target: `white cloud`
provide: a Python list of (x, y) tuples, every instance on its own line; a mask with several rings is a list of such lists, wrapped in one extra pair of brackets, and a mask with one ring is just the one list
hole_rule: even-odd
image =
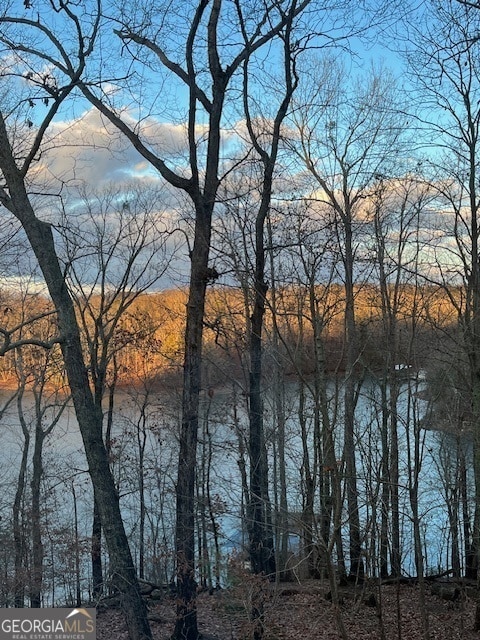
[[(84, 112), (79, 118), (60, 121), (52, 125), (40, 161), (33, 170), (34, 181), (46, 184), (51, 188), (63, 184), (76, 184), (85, 183), (98, 186), (113, 181), (119, 182), (137, 177), (141, 179), (148, 179), (153, 182), (159, 178), (155, 171), (141, 156), (124, 136), (96, 110), (92, 108)], [(185, 126), (159, 122), (149, 118), (138, 124), (128, 112), (124, 112), (123, 116), (129, 125), (138, 129), (143, 139), (148, 141), (153, 150), (165, 159), (173, 169), (184, 158), (186, 149)]]

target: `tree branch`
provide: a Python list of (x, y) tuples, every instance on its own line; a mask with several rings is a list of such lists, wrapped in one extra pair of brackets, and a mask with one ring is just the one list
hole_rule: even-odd
[(178, 64), (171, 60), (159, 46), (148, 38), (140, 35), (126, 28), (119, 30), (114, 29), (114, 33), (123, 41), (129, 40), (147, 48), (157, 55), (161, 63), (183, 81), (189, 88), (194, 88), (195, 96), (200, 102), (208, 113), (211, 109), (211, 102), (201, 88), (195, 83), (193, 86), (189, 74)]

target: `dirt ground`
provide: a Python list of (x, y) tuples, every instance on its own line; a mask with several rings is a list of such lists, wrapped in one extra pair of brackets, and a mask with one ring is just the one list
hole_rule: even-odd
[[(264, 601), (264, 640), (405, 640), (424, 639), (419, 592), (417, 585), (383, 585), (380, 590), (376, 584), (361, 588), (347, 587), (340, 590), (340, 606), (335, 606), (329, 597), (328, 585), (315, 581), (301, 583), (282, 583), (277, 589), (248, 582), (210, 594), (200, 593), (198, 599), (198, 626), (205, 640), (243, 640), (251, 637), (252, 626), (248, 615), (252, 602)], [(426, 607), (430, 640), (471, 640), (480, 638), (480, 633), (472, 631), (475, 609), (474, 592), (467, 590), (454, 591), (455, 601), (443, 599), (446, 594), (433, 595), (427, 585)], [(166, 596), (158, 602), (149, 601), (150, 622), (155, 640), (168, 640), (173, 630), (175, 615), (175, 602)], [(121, 611), (114, 609), (99, 609), (97, 616), (97, 640), (128, 640)]]

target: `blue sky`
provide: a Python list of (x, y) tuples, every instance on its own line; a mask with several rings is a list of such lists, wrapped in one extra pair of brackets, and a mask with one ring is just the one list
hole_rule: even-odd
[[(38, 188), (49, 192), (66, 194), (69, 189), (85, 183), (99, 190), (114, 185), (135, 183), (149, 188), (162, 182), (158, 174), (123, 137), (82, 98), (78, 96), (74, 100), (66, 102), (49, 132), (48, 139), (52, 142), (32, 171), (32, 180)], [(121, 83), (109, 82), (107, 87), (111, 99), (123, 108), (123, 117), (134, 126), (141, 126), (156, 152), (167, 160), (169, 166), (183, 170), (187, 151), (185, 129), (186, 95), (183, 85), (178, 79), (172, 81), (171, 74), (164, 72), (158, 73), (158, 64), (154, 73), (144, 68), (130, 94), (121, 90)], [(368, 76), (372, 64), (378, 67), (382, 64), (391, 69), (402, 85), (408, 82), (402, 58), (388, 46), (388, 34), (383, 25), (381, 33), (375, 30), (350, 39), (351, 54), (343, 48), (337, 48), (338, 56), (343, 58), (351, 77)], [(104, 72), (111, 81), (114, 73), (121, 75), (130, 69), (128, 53), (124, 50), (121, 59), (115, 59), (113, 44), (118, 47), (119, 41), (115, 40), (110, 49), (112, 53), (105, 61)], [(237, 119), (241, 111), (237, 97), (226, 110), (229, 129), (225, 134), (225, 152), (235, 148), (233, 128), (242, 129)], [(165, 189), (164, 201), (159, 204), (159, 210), (168, 215), (183, 209), (188, 215), (188, 207), (180, 194)], [(28, 135), (33, 134), (47, 107), (36, 101), (34, 107), (29, 107), (28, 100), (24, 103), (27, 116), (35, 124)], [(260, 97), (270, 99), (272, 86), (258, 84), (253, 88)], [(207, 119), (205, 115), (201, 119), (197, 131), (199, 142)], [(45, 198), (41, 203), (46, 211), (51, 210), (51, 204)], [(271, 49), (264, 57), (266, 65), (274, 54)], [(21, 7), (21, 3), (17, 6), (24, 15), (33, 15)], [(187, 272), (179, 262), (177, 270)], [(393, 8), (390, 18), (396, 17)], [(205, 87), (208, 91), (208, 76)], [(108, 42), (105, 51), (109, 53)], [(44, 67), (42, 73), (49, 69)]]

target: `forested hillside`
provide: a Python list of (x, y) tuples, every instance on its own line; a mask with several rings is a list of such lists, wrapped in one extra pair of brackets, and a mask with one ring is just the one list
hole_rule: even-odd
[[(350, 608), (370, 603), (380, 622), (372, 631), (380, 638), (407, 638), (401, 607), (406, 582), (418, 598), (413, 634), (428, 640), (438, 637), (429, 590), (433, 583), (459, 607), (458, 623), (480, 631), (480, 594), (477, 583), (480, 554), (480, 144), (479, 5), (470, 1), (185, 0), (152, 4), (149, 0), (6, 0), (0, 9), (0, 428), (3, 434), (0, 512), (0, 607), (26, 610), (61, 605), (120, 609), (129, 640), (152, 640), (151, 599), (172, 597), (171, 640), (198, 640), (202, 634), (201, 591), (220, 592), (228, 610), (241, 600), (247, 624), (240, 629), (232, 612), (232, 637), (276, 637), (269, 624), (270, 603), (280, 597), (283, 581), (309, 585), (326, 596), (336, 636), (355, 637)], [(383, 624), (382, 598), (392, 604), (392, 585), (397, 588), (396, 626)]]
[[(127, 309), (108, 292), (103, 297), (95, 293), (88, 299), (77, 299), (77, 315), (85, 325), (84, 346), (87, 358), (93, 334), (102, 326), (104, 331), (114, 327), (106, 352), (108, 374), (123, 389), (141, 384), (162, 385), (179, 384), (183, 360), (186, 290), (164, 292), (135, 294)], [(425, 369), (431, 376), (453, 358), (458, 358), (460, 327), (455, 305), (442, 286), (420, 285), (417, 290), (405, 284), (398, 293), (398, 333), (400, 342), (390, 359), (398, 374)], [(208, 291), (205, 321), (205, 367), (208, 371), (208, 386), (244, 381), (247, 369), (246, 334), (249, 318), (249, 302), (240, 289), (218, 285)], [(315, 373), (314, 337), (308, 291), (300, 285), (275, 290), (275, 308), (270, 304), (271, 294), (267, 294), (265, 356), (281, 364), (282, 376), (290, 380), (310, 377)], [(55, 339), (57, 330), (52, 303), (44, 293), (21, 295), (7, 287), (0, 296), (4, 321), (4, 356), (0, 361), (0, 375), (5, 389), (18, 385), (18, 366), (15, 351), (9, 348), (12, 342), (27, 341), (21, 357), (33, 375), (35, 361), (44, 359), (44, 348), (28, 345), (28, 340), (41, 337), (45, 342)], [(391, 337), (386, 333), (380, 288), (372, 283), (355, 286), (355, 302), (357, 322), (360, 332), (361, 350), (358, 366), (359, 375), (378, 375), (384, 368)], [(339, 285), (316, 285), (314, 293), (322, 319), (322, 343), (324, 373), (330, 376), (343, 375), (345, 370), (345, 345), (342, 315), (345, 302), (344, 288)], [(51, 384), (61, 387), (66, 383), (55, 359), (50, 352), (48, 369), (44, 374)], [(449, 292), (458, 302), (462, 294), (461, 288)], [(33, 376), (27, 382), (27, 388), (35, 380)], [(412, 330), (412, 317), (416, 326)]]

